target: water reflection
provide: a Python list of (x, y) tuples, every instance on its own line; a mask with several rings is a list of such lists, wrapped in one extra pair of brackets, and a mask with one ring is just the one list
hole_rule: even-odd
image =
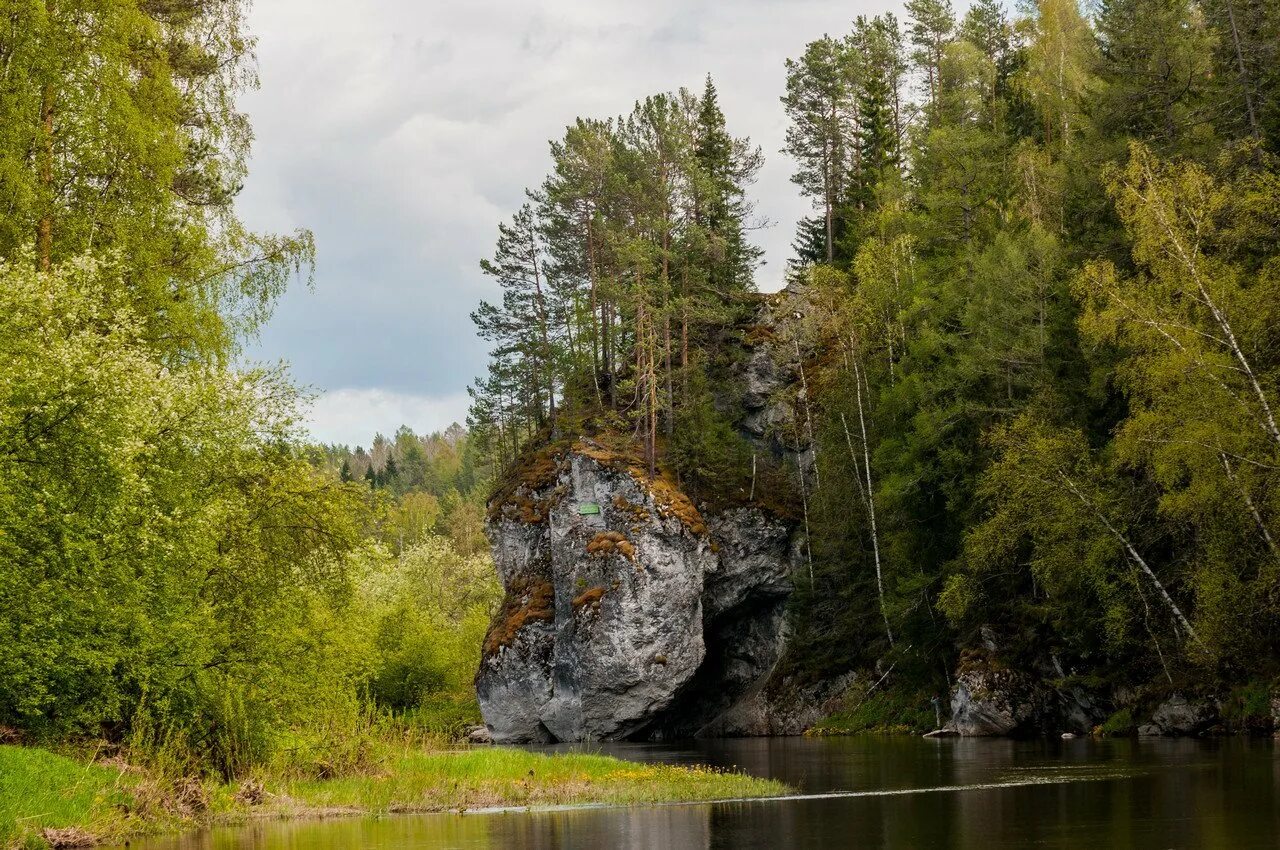
[(864, 796), (700, 805), (547, 812), (396, 817), (257, 824), (245, 828), (221, 829), (172, 840), (145, 842), (144, 850), (325, 850), (329, 848), (535, 848), (771, 848), (780, 847), (949, 848), (981, 850), (996, 848), (1271, 848), (1280, 845), (1280, 772), (1272, 741), (1081, 740), (1068, 741), (942, 740), (863, 737), (846, 739), (762, 739), (697, 742), (686, 745), (616, 745), (588, 747), (635, 760), (710, 764), (780, 778), (807, 793), (858, 792)]

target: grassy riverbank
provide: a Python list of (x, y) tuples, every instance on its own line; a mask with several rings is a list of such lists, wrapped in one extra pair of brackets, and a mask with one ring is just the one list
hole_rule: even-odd
[(0, 849), (68, 845), (81, 841), (116, 842), (136, 833), (172, 831), (205, 823), (261, 817), (305, 817), (310, 815), (449, 811), (499, 806), (531, 806), (598, 803), (618, 805), (771, 796), (789, 791), (782, 783), (707, 768), (638, 764), (600, 755), (560, 753), (551, 755), (504, 748), (452, 750), (415, 749), (387, 750), (359, 771), (333, 777), (263, 776), (234, 785), (155, 775), (120, 762), (88, 763), (34, 748), (4, 746), (0, 748)]

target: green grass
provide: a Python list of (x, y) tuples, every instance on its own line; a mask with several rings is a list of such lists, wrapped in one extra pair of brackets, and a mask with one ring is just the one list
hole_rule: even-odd
[(632, 804), (774, 796), (790, 792), (783, 783), (709, 768), (633, 763), (601, 755), (560, 753), (551, 755), (506, 748), (489, 748), (452, 752), (407, 751), (391, 759), (385, 767), (371, 775), (322, 780), (297, 780), (283, 784), (283, 794), (311, 808), (350, 808), (375, 812), (456, 810), (498, 806), (537, 806), (587, 803)]
[(299, 817), (336, 811), (377, 813), (442, 811), (496, 807), (513, 807), (595, 803), (620, 805), (773, 796), (792, 791), (782, 783), (710, 768), (639, 764), (601, 755), (568, 753), (547, 754), (503, 748), (448, 750), (384, 745), (366, 764), (346, 775), (323, 779), (277, 774), (257, 777), (267, 793), (262, 804), (254, 806), (236, 800), (236, 787), (206, 782), (201, 810), (181, 809), (173, 788), (182, 778), (153, 776), (135, 769), (87, 764), (37, 748), (0, 746), (0, 849), (47, 846), (42, 836), (46, 829), (75, 829), (102, 842), (120, 843), (131, 834), (181, 829), (213, 821), (233, 821), (256, 815)]
[(44, 750), (11, 746), (0, 746), (0, 847), (42, 843), (36, 838), (45, 828), (58, 829), (77, 827), (98, 836), (119, 836), (127, 828), (126, 817), (120, 807), (131, 805), (134, 778), (116, 769), (77, 762)]

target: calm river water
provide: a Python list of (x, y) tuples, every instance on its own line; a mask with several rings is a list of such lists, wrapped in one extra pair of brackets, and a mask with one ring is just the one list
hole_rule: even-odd
[(806, 796), (785, 800), (525, 813), (411, 816), (256, 824), (134, 844), (135, 850), (291, 850), (447, 848), (781, 848), (800, 847), (899, 848), (1201, 848), (1280, 848), (1280, 752), (1271, 740), (928, 740), (912, 738), (857, 737), (825, 739), (782, 738), (709, 741), (678, 745), (598, 745), (591, 748), (634, 760), (711, 764), (782, 779)]

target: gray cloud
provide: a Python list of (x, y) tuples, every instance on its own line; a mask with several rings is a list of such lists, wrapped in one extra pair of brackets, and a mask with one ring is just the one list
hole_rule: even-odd
[(491, 252), (497, 224), (521, 204), (524, 188), (538, 184), (547, 169), (547, 143), (578, 115), (603, 117), (626, 112), (638, 97), (683, 86), (698, 89), (708, 71), (715, 77), (732, 132), (751, 136), (765, 151), (767, 163), (753, 194), (773, 227), (758, 234), (769, 264), (758, 273), (762, 289), (778, 288), (796, 220), (811, 209), (789, 182), (792, 165), (783, 154), (783, 61), (823, 32), (845, 33), (853, 17), (888, 8), (875, 0), (835, 3), (812, 0), (739, 0), (732, 2), (553, 0), (459, 2), (379, 0), (353, 5), (302, 0), (259, 0), (250, 22), (257, 35), (262, 87), (244, 98), (257, 134), (251, 174), (239, 207), (251, 225), (265, 229), (313, 228), (320, 248), (314, 293), (298, 287), (286, 296), (251, 354), (258, 359), (288, 359), (300, 381), (335, 394), (313, 412), (313, 431), (322, 439), (352, 439), (354, 412), (339, 406), (380, 394), (368, 431), (394, 429), (398, 410), (414, 426), (465, 414), (465, 385), (484, 368), (484, 348), (473, 336), (468, 314), (494, 287), (478, 273), (478, 260)]

